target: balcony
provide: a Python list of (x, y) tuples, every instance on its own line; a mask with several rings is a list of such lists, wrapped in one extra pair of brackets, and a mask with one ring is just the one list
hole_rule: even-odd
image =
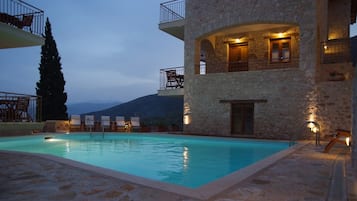
[(1, 0), (0, 5), (0, 49), (8, 48), (12, 48), (32, 46), (38, 46), (43, 44), (44, 42), (43, 34), (44, 30), (44, 12), (41, 10), (31, 5), (20, 0)]
[(329, 40), (325, 42), (321, 43), (321, 63), (323, 64), (327, 64), (342, 63), (351, 62), (350, 47), (350, 41), (349, 37), (344, 39), (339, 39)]
[(184, 67), (174, 67), (172, 68), (160, 69), (160, 90), (158, 91), (158, 95), (161, 96), (183, 96), (184, 94)]
[(21, 94), (9, 92), (0, 92), (0, 122), (41, 122), (41, 98), (37, 96), (31, 95)]
[(174, 0), (163, 3), (160, 4), (160, 18), (159, 29), (181, 40), (184, 40), (184, 36), (185, 14), (185, 0)]

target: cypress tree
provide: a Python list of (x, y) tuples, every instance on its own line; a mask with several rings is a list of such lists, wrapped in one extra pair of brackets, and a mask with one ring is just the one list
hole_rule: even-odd
[(67, 109), (66, 104), (67, 98), (67, 94), (64, 90), (65, 82), (60, 61), (61, 59), (58, 52), (55, 40), (54, 40), (51, 29), (51, 25), (47, 17), (45, 29), (45, 42), (41, 49), (41, 60), (39, 68), (40, 76), (40, 80), (36, 84), (36, 94), (42, 97), (41, 112), (42, 120), (64, 120), (68, 119)]

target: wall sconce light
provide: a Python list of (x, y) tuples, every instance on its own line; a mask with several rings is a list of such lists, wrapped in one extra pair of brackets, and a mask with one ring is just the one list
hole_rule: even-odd
[(315, 134), (315, 143), (316, 147), (318, 145), (320, 145), (320, 126), (317, 122), (313, 121), (308, 121), (307, 123), (307, 127), (310, 128), (311, 132)]
[(186, 125), (190, 124), (191, 122), (191, 118), (189, 114), (185, 114), (183, 119), (183, 123)]
[(232, 44), (236, 44), (243, 43), (247, 41), (247, 38), (245, 37), (236, 38), (228, 37), (230, 38), (225, 38), (223, 41), (223, 43)]
[(243, 41), (239, 38), (237, 38), (233, 40), (235, 44), (236, 43), (241, 43)]
[(345, 142), (346, 140), (346, 145), (348, 146), (352, 145), (350, 143), (350, 137), (346, 137)]

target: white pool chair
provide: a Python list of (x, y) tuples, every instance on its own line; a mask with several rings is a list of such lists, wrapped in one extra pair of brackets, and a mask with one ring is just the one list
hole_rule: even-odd
[(81, 119), (80, 115), (71, 115), (70, 122), (70, 130), (80, 130), (81, 128)]
[(125, 120), (123, 116), (116, 116), (116, 130), (119, 131), (125, 131), (126, 129), (126, 125)]
[(86, 129), (89, 128), (90, 133), (94, 127), (94, 122), (95, 124), (94, 119), (94, 115), (85, 115), (85, 125)]
[(109, 129), (110, 129), (110, 116), (101, 116), (101, 123), (102, 131), (104, 132), (106, 128)]
[(140, 128), (140, 118), (138, 117), (131, 117), (131, 128), (134, 132), (134, 130), (138, 131)]

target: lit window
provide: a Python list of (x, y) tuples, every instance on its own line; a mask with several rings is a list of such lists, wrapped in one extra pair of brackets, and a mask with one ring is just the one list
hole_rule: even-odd
[(270, 40), (271, 54), (271, 63), (281, 63), (290, 62), (291, 55), (290, 50), (290, 38), (286, 38), (282, 39), (274, 39)]

